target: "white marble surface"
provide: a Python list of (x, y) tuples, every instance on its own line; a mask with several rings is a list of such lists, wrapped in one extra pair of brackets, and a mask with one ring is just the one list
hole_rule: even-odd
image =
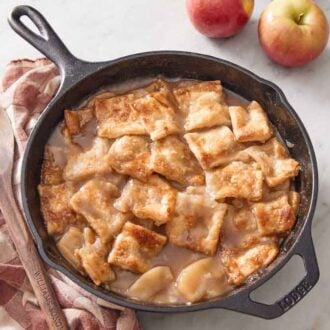
[[(330, 328), (330, 310), (328, 300), (330, 289), (330, 264), (328, 255), (330, 228), (329, 222), (330, 218), (330, 137), (330, 44), (318, 60), (302, 68), (294, 69), (284, 69), (274, 64), (264, 56), (259, 46), (257, 36), (257, 21), (262, 9), (269, 1), (265, 0), (258, 0), (251, 20), (243, 32), (234, 38), (224, 41), (216, 41), (205, 38), (196, 32), (189, 23), (186, 14), (183, 0), (159, 0), (155, 1), (145, 0), (83, 0), (77, 1), (61, 0), (26, 0), (25, 3), (35, 6), (45, 15), (74, 54), (81, 58), (92, 61), (112, 59), (121, 56), (143, 51), (156, 50), (182, 50), (199, 52), (224, 58), (248, 68), (257, 74), (274, 82), (281, 87), (305, 124), (314, 144), (319, 165), (320, 181), (319, 199), (313, 225), (313, 235), (322, 276), (317, 286), (294, 308), (278, 320), (267, 321), (223, 310), (216, 310), (186, 314), (167, 315), (139, 313), (142, 323), (146, 329), (201, 329), (205, 330), (212, 329), (276, 330), (280, 329), (305, 330), (325, 330)], [(0, 5), (0, 70), (11, 59), (24, 57), (31, 58), (41, 55), (11, 30), (6, 21), (6, 17), (14, 6), (22, 3), (15, 0), (1, 0)], [(284, 292), (303, 276), (303, 268), (296, 259), (257, 295), (261, 298), (277, 297), (280, 291)], [(330, 20), (330, 2), (326, 0), (318, 1)]]

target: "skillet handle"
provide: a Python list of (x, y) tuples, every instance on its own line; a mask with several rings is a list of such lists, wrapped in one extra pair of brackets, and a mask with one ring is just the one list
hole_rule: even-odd
[(236, 300), (232, 301), (232, 309), (248, 314), (267, 319), (272, 319), (280, 316), (285, 313), (299, 302), (316, 284), (319, 278), (319, 269), (312, 239), (310, 227), (305, 229), (299, 242), (292, 252), (291, 256), (298, 255), (303, 258), (306, 274), (299, 284), (284, 296), (279, 299), (273, 304), (270, 305), (254, 301), (250, 297), (252, 290), (245, 295), (245, 297), (240, 297), (240, 301)]
[[(22, 5), (14, 8), (9, 17), (8, 16), (8, 21), (13, 30), (56, 64), (59, 68), (63, 79), (73, 73), (73, 68), (78, 66), (84, 62), (74, 57), (64, 44), (44, 17), (35, 9), (29, 6)], [(21, 21), (22, 16), (27, 16), (37, 28), (40, 34), (34, 32)]]

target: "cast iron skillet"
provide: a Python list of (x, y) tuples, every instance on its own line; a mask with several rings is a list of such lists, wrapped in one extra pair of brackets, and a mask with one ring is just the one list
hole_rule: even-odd
[[(213, 57), (186, 52), (170, 51), (149, 52), (100, 63), (89, 63), (76, 58), (68, 50), (41, 14), (33, 8), (26, 6), (19, 6), (14, 9), (9, 18), (9, 24), (18, 34), (58, 65), (61, 75), (61, 84), (59, 90), (38, 121), (27, 144), (22, 170), (22, 198), (25, 215), (41, 256), (46, 263), (63, 273), (83, 288), (99, 297), (116, 304), (144, 311), (163, 312), (182, 312), (218, 308), (233, 310), (269, 319), (280, 316), (297, 303), (318, 281), (319, 271), (311, 236), (311, 224), (317, 198), (317, 166), (312, 144), (304, 127), (296, 113), (288, 103), (282, 91), (275, 85), (232, 63)], [(95, 93), (100, 87), (136, 78), (156, 77), (158, 74), (172, 79), (178, 77), (203, 80), (221, 80), (225, 87), (249, 100), (258, 100), (266, 110), (272, 122), (277, 128), (282, 138), (294, 144), (290, 151), (292, 156), (302, 164), (302, 169), (296, 181), (296, 188), (301, 194), (301, 204), (296, 226), (283, 244), (280, 255), (269, 267), (227, 296), (187, 305), (158, 306), (134, 301), (96, 286), (88, 279), (81, 275), (61, 257), (52, 239), (46, 233), (40, 210), (40, 203), (37, 189), (40, 179), (40, 172), (44, 147), (55, 126), (63, 119), (63, 110), (74, 106), (89, 95)], [(302, 281), (286, 295), (271, 305), (262, 304), (251, 300), (250, 294), (269, 279), (285, 265), (293, 255), (300, 255), (304, 261), (306, 273)], [(20, 20), (22, 16), (28, 16), (38, 29), (40, 34), (34, 33)]]

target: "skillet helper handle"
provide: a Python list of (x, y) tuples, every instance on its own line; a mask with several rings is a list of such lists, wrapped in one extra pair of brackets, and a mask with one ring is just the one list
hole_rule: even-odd
[(272, 319), (280, 316), (285, 313), (294, 306), (315, 286), (319, 279), (319, 269), (312, 239), (310, 226), (304, 231), (298, 244), (294, 249), (292, 256), (297, 255), (301, 256), (304, 262), (306, 273), (303, 279), (289, 292), (284, 296), (279, 299), (273, 304), (270, 305), (254, 301), (250, 297), (250, 293), (248, 293), (240, 307), (239, 310), (244, 313), (268, 319)]
[[(29, 6), (22, 5), (14, 8), (9, 17), (8, 16), (8, 21), (13, 30), (52, 61), (57, 64), (62, 74), (67, 68), (75, 66), (80, 60), (73, 56), (44, 17), (35, 9)], [(39, 34), (32, 31), (21, 19), (24, 16), (28, 17), (37, 28), (39, 32)]]
[(50, 279), (42, 262), (38, 254), (31, 236), (26, 226), (22, 215), (18, 207), (9, 182), (0, 176), (0, 184), (1, 188), (0, 195), (0, 208), (6, 220), (7, 218), (7, 225), (18, 254), (25, 270), (42, 311), (45, 313), (46, 319), (49, 329), (53, 330), (58, 329), (64, 330), (68, 329), (67, 322), (65, 317), (55, 295)]

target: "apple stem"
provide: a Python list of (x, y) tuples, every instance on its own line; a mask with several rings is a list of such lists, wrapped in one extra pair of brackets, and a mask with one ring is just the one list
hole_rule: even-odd
[(304, 17), (304, 13), (300, 13), (297, 20), (297, 24), (300, 25), (301, 24)]

